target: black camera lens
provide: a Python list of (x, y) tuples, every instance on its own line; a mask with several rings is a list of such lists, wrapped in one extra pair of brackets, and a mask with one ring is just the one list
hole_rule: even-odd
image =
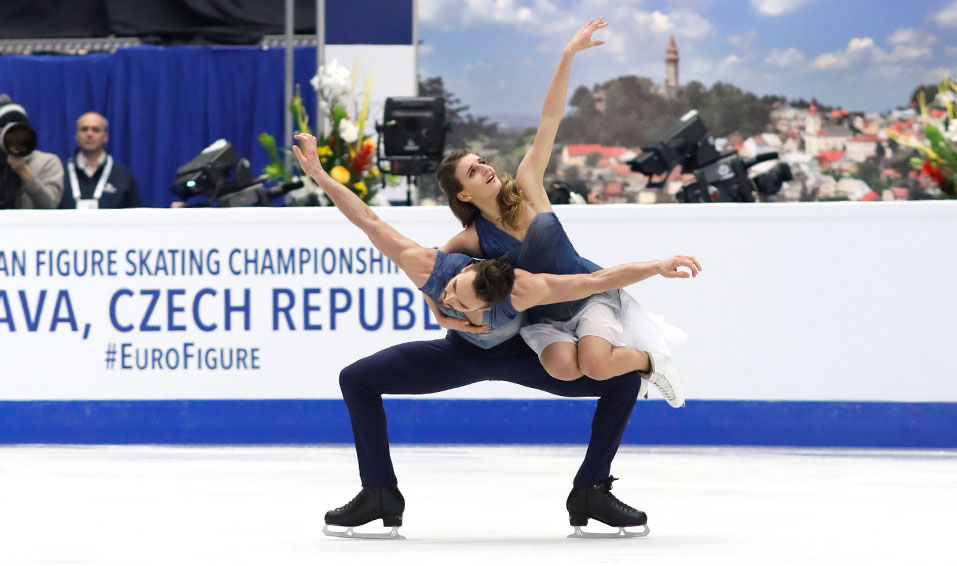
[(0, 145), (5, 153), (12, 156), (21, 157), (28, 155), (36, 149), (38, 140), (36, 132), (26, 122), (14, 122), (5, 125), (0, 131)]

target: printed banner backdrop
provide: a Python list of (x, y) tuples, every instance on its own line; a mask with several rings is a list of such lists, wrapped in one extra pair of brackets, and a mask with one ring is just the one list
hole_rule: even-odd
[[(350, 362), (400, 341), (441, 338), (420, 294), (335, 208), (94, 211), (10, 211), (0, 214), (0, 426), (2, 441), (157, 442), (351, 441), (351, 434), (338, 389), (338, 371)], [(674, 352), (688, 389), (689, 406), (676, 412), (657, 399), (640, 403), (627, 440), (650, 443), (743, 443), (906, 446), (957, 446), (957, 366), (950, 347), (957, 305), (953, 299), (952, 227), (957, 219), (957, 202), (905, 202), (860, 204), (592, 206), (560, 207), (558, 212), (579, 252), (603, 265), (693, 253), (705, 267), (697, 280), (650, 279), (628, 289), (645, 307), (688, 331), (691, 338)], [(390, 426), (406, 441), (565, 442), (586, 440), (591, 406), (496, 381), (424, 398), (390, 400)], [(382, 217), (422, 245), (440, 245), (460, 229), (446, 208), (377, 208)]]

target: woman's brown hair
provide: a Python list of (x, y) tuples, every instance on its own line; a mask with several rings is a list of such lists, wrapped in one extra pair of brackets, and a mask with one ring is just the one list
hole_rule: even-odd
[[(436, 176), (439, 184), (446, 196), (450, 207), (453, 213), (460, 221), (464, 227), (470, 226), (480, 214), (480, 210), (472, 203), (459, 200), (457, 196), (464, 188), (455, 175), (457, 165), (460, 159), (472, 153), (465, 149), (454, 149), (441, 162), (437, 169)], [(505, 173), (497, 174), (503, 185), (498, 194), (498, 202), (502, 223), (508, 228), (515, 230), (522, 230), (522, 226), (517, 220), (523, 211), (525, 200), (524, 194), (513, 179)]]

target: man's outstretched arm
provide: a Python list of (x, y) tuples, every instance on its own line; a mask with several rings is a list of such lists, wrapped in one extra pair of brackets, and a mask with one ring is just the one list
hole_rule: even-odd
[(418, 287), (426, 283), (433, 266), (436, 252), (429, 248), (425, 248), (400, 233), (381, 219), (371, 208), (349, 189), (331, 177), (322, 167), (317, 152), (317, 142), (314, 136), (307, 134), (297, 134), (295, 137), (302, 147), (293, 145), (293, 150), (303, 170), (317, 182), (342, 213), (368, 236), (373, 245), (405, 272)]
[[(667, 278), (694, 278), (702, 268), (699, 262), (692, 256), (676, 255), (671, 258), (647, 262), (630, 263), (604, 269), (588, 274), (563, 275), (547, 274), (534, 274), (516, 269), (516, 276), (512, 294), (512, 303), (516, 310), (522, 311), (535, 306), (576, 300), (609, 290), (622, 288), (656, 275), (660, 275)], [(686, 267), (690, 271), (680, 271), (678, 267)]]

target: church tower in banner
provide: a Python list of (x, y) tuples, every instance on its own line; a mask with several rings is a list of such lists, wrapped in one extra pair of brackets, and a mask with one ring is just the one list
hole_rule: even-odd
[(671, 36), (666, 52), (665, 58), (666, 68), (666, 74), (664, 86), (665, 95), (669, 98), (673, 98), (676, 94), (679, 86), (678, 73), (678, 62), (679, 60), (678, 51), (674, 37)]

